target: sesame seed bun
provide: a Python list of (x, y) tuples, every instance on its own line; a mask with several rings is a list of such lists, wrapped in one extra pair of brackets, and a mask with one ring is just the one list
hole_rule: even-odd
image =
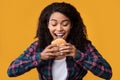
[(57, 44), (58, 46), (62, 44), (65, 44), (66, 42), (64, 39), (60, 38), (54, 40), (50, 43), (53, 44)]

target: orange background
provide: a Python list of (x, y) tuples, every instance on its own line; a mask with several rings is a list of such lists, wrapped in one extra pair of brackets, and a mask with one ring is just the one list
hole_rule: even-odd
[[(44, 7), (50, 3), (54, 2), (55, 0), (0, 0), (0, 80), (38, 80), (38, 75), (36, 69), (34, 69), (18, 77), (13, 78), (9, 78), (7, 75), (7, 69), (10, 63), (22, 53), (35, 39), (33, 39), (35, 35), (37, 26), (38, 18), (41, 11)], [(90, 39), (99, 51), (103, 56), (110, 64), (112, 66), (113, 72), (113, 76), (111, 80), (120, 80), (120, 62), (119, 64), (120, 56), (120, 41), (120, 0), (56, 0), (57, 1), (63, 1), (68, 2), (74, 5), (80, 12), (84, 22), (87, 27), (89, 39)], [(104, 80), (95, 76), (90, 72), (85, 76), (84, 80)]]

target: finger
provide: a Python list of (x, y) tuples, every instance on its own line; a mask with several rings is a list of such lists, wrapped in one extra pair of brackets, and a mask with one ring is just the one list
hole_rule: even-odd
[(45, 52), (48, 53), (54, 53), (59, 51), (59, 48), (58, 47), (54, 47), (50, 49), (46, 49)]
[(55, 57), (54, 54), (50, 53), (46, 53), (42, 52), (41, 54), (41, 58), (42, 60), (46, 60), (50, 58), (54, 58)]
[(58, 52), (59, 51), (59, 47), (57, 46), (50, 49), (54, 52)]
[(67, 44), (61, 44), (60, 47), (70, 46), (72, 44), (69, 43), (65, 43)]
[(54, 54), (52, 53), (46, 53), (46, 56), (54, 56)]
[(67, 43), (63, 45), (67, 46), (71, 46), (73, 44), (69, 43)]
[(64, 54), (64, 56), (73, 56), (70, 54)]
[(65, 46), (60, 48), (59, 47), (59, 51), (66, 50), (72, 50), (74, 48), (71, 46)]
[(64, 50), (60, 50), (61, 53), (72, 53), (72, 50), (71, 49), (68, 49)]
[(76, 55), (76, 51), (72, 51), (68, 53), (64, 53), (64, 56), (68, 56), (75, 57)]
[(50, 49), (57, 46), (56, 44), (51, 44), (49, 45), (45, 48)]
[(55, 56), (60, 56), (64, 54), (60, 52), (59, 52), (54, 53)]
[(54, 51), (51, 49), (46, 49), (45, 53), (52, 53)]
[(54, 58), (55, 58), (55, 55), (52, 53), (47, 53), (46, 56), (47, 59)]

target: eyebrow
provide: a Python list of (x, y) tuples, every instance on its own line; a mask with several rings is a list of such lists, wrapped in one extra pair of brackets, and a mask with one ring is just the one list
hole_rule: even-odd
[(55, 19), (50, 19), (50, 21), (58, 21)]
[[(62, 22), (67, 21), (71, 21), (68, 19), (64, 19), (66, 20), (62, 20)], [(58, 21), (56, 19), (52, 19), (49, 21)]]

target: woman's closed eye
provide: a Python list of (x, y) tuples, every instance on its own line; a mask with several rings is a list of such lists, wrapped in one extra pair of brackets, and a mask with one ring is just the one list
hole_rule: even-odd
[(63, 21), (62, 24), (64, 26), (66, 26), (70, 25), (70, 22), (68, 21)]
[(57, 26), (57, 22), (55, 21), (51, 21), (49, 24), (52, 26)]

